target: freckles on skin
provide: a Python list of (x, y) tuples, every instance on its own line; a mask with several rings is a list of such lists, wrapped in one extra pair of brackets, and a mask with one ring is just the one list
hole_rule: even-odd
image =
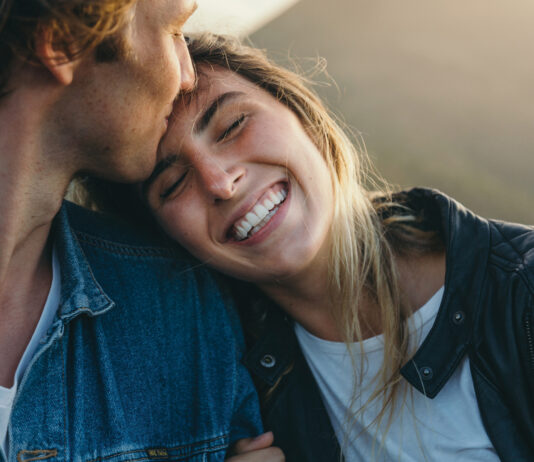
[[(140, 83), (138, 87), (140, 91), (146, 91), (146, 89), (150, 89), (153, 96), (157, 101), (161, 101), (163, 96), (169, 103), (177, 94), (179, 90), (180, 74), (179, 70), (174, 66), (169, 65), (168, 60), (164, 60), (165, 54), (155, 57), (153, 55), (150, 63), (151, 72), (138, 72), (137, 77)], [(144, 105), (148, 108), (148, 102)], [(174, 71), (169, 72), (170, 68)]]

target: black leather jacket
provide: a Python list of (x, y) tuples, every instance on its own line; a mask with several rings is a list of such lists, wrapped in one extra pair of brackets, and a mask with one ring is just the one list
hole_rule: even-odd
[[(465, 355), (469, 357), (474, 386), (484, 426), (501, 460), (512, 462), (534, 462), (534, 228), (480, 218), (450, 198), (434, 190), (414, 189), (405, 194), (408, 204), (414, 211), (424, 210), (425, 214), (441, 232), (446, 246), (447, 260), (445, 291), (440, 309), (433, 327), (414, 357), (402, 368), (401, 373), (411, 385), (432, 399), (438, 394)], [(313, 377), (301, 352), (290, 321), (279, 310), (271, 309), (263, 320), (263, 334), (248, 352), (245, 362), (261, 389), (278, 384), (269, 399), (265, 400), (263, 411), (265, 427), (274, 432), (276, 445), (284, 450), (288, 462), (324, 461), (340, 461), (340, 449)]]

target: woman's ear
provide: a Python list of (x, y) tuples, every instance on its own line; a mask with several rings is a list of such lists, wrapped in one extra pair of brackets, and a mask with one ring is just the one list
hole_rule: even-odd
[(71, 58), (65, 49), (58, 47), (57, 43), (54, 43), (54, 35), (52, 31), (49, 27), (43, 26), (38, 29), (35, 40), (35, 50), (38, 58), (42, 64), (61, 85), (69, 85), (72, 81), (76, 65), (76, 61)]

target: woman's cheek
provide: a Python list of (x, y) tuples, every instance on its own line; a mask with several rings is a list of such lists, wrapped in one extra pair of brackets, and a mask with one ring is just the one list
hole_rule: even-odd
[(182, 209), (178, 212), (175, 223), (175, 232), (176, 240), (189, 250), (191, 252), (195, 253), (198, 248), (202, 248), (202, 243), (206, 241), (203, 238), (205, 231), (199, 219), (198, 211), (190, 208)]
[(165, 210), (157, 214), (157, 220), (159, 224), (166, 234), (174, 240), (176, 241), (180, 241), (180, 236), (183, 232), (182, 228), (183, 226), (182, 220), (180, 220), (180, 211), (173, 207), (170, 207)]

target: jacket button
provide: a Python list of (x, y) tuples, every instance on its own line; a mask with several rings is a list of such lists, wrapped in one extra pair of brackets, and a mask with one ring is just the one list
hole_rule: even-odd
[(452, 317), (452, 320), (454, 324), (458, 325), (462, 324), (465, 320), (465, 313), (462, 311), (458, 311), (454, 313)]
[(276, 361), (275, 357), (269, 354), (266, 354), (261, 358), (260, 363), (261, 365), (266, 368), (271, 368), (275, 366), (276, 362)]
[(423, 380), (428, 380), (432, 379), (433, 375), (433, 371), (431, 367), (426, 366), (421, 368), (420, 369), (420, 373)]

